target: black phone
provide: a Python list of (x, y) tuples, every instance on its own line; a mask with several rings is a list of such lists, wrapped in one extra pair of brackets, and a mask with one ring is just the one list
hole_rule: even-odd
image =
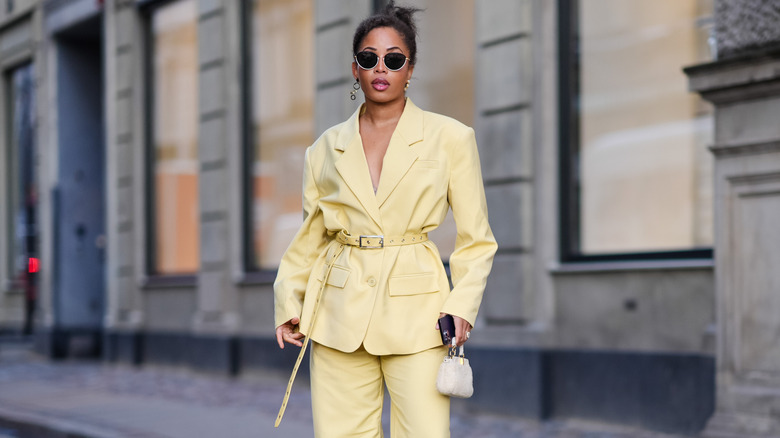
[(452, 341), (455, 337), (455, 329), (454, 320), (451, 315), (448, 314), (438, 320), (439, 327), (443, 344), (450, 346), (452, 343)]

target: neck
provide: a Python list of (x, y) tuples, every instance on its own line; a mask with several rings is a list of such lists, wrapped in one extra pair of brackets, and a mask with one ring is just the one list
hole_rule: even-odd
[(364, 110), (360, 117), (365, 121), (376, 126), (381, 126), (387, 124), (396, 123), (401, 116), (405, 107), (406, 99), (405, 98), (383, 103), (379, 103), (366, 100), (364, 106)]

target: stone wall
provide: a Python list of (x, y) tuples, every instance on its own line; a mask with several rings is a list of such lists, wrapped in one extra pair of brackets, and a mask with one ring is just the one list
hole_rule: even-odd
[(718, 58), (726, 58), (736, 56), (743, 53), (765, 49), (773, 46), (777, 46), (780, 41), (780, 3), (772, 0), (716, 0), (715, 25)]

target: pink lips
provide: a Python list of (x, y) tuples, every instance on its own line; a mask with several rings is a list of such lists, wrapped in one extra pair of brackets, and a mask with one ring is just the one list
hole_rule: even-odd
[(380, 78), (378, 78), (371, 82), (374, 89), (380, 91), (386, 90), (389, 86), (390, 85), (388, 81), (384, 79)]

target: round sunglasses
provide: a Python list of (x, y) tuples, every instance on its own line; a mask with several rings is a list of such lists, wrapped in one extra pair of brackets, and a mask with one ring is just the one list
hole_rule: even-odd
[[(359, 67), (365, 70), (369, 70), (374, 68), (378, 65), (379, 57), (376, 53), (369, 51), (361, 51), (354, 56), (354, 58)], [(384, 65), (388, 70), (397, 71), (403, 68), (409, 59), (404, 54), (396, 52), (392, 52), (386, 54), (383, 58)]]

